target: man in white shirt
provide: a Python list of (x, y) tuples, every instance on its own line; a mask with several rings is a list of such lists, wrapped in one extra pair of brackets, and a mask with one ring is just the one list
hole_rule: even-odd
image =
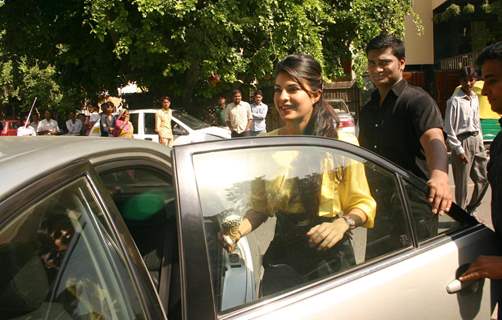
[[(476, 79), (474, 70), (470, 67), (463, 67), (461, 74), (461, 89), (457, 92), (448, 100), (445, 115), (445, 121), (444, 128), (447, 135), (447, 142), (452, 152), (452, 168), (455, 186), (455, 197), (457, 205), (465, 209), (469, 212), (475, 211), (486, 192), (488, 186), (487, 173), (487, 158), (483, 143), (482, 138), (479, 114), (479, 101), (477, 95), (472, 90)], [(470, 177), (474, 184), (474, 189), (469, 203), (467, 205), (467, 187), (468, 177)]]
[(83, 124), (80, 119), (76, 119), (76, 113), (74, 112), (70, 112), (70, 116), (69, 120), (66, 121), (67, 133), (69, 135), (79, 136), (81, 132)]
[(251, 105), (251, 110), (253, 118), (253, 126), (252, 130), (254, 131), (252, 133), (255, 137), (261, 133), (266, 133), (266, 118), (268, 110), (268, 106), (262, 102), (263, 98), (262, 90), (257, 90), (254, 95), (254, 101), (255, 103)]
[(44, 114), (45, 118), (39, 122), (37, 129), (37, 135), (56, 135), (60, 133), (60, 130), (57, 123), (52, 117), (51, 112), (47, 110)]
[(240, 90), (236, 89), (233, 92), (233, 102), (227, 105), (225, 112), (225, 120), (227, 125), (231, 131), (232, 137), (240, 137), (249, 136), (251, 133), (251, 129), (253, 118), (250, 106), (248, 102), (242, 101), (242, 95)]

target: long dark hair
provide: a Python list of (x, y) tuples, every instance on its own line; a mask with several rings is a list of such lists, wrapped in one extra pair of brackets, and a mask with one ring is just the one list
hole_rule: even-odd
[(321, 97), (314, 105), (312, 115), (308, 122), (304, 134), (309, 135), (329, 137), (334, 138), (339, 138), (336, 129), (339, 123), (338, 118), (334, 110), (324, 99), (322, 93), (323, 89), (322, 68), (320, 64), (312, 56), (304, 54), (293, 54), (286, 57), (277, 64), (275, 73), (276, 77), (280, 73), (285, 73), (300, 85), (302, 89), (310, 95), (317, 91), (321, 92)]

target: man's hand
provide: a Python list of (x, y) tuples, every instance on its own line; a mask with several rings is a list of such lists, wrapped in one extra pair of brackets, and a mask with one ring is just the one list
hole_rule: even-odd
[(315, 226), (310, 229), (306, 234), (309, 239), (309, 244), (313, 247), (317, 247), (318, 250), (326, 250), (331, 248), (337, 244), (343, 237), (345, 233), (349, 230), (349, 226), (344, 219), (339, 218), (331, 222), (326, 222)]
[(458, 154), (457, 156), (459, 159), (461, 161), (466, 164), (468, 164), (469, 160), (468, 159), (464, 153), (460, 153), (462, 154)]
[(444, 214), (449, 211), (451, 206), (452, 200), (452, 196), (449, 184), (448, 177), (447, 173), (439, 170), (435, 170), (432, 174), (431, 177), (427, 183), (429, 190), (428, 200), (432, 206), (432, 212), (435, 214)]
[(502, 279), (502, 256), (479, 256), (470, 266), (468, 269), (459, 279), (461, 282), (476, 280), (485, 278), (494, 279)]

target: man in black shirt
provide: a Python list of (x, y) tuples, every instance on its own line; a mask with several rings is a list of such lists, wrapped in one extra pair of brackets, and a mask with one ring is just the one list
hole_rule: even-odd
[[(487, 96), (493, 111), (502, 114), (502, 42), (498, 42), (486, 48), (485, 48), (478, 58), (477, 63), (481, 68), (484, 85), (482, 94)], [(499, 132), (490, 147), (490, 159), (488, 163), (488, 177), (492, 190), (491, 214), (494, 227), (500, 242), (502, 239), (502, 132)], [(462, 281), (476, 280), (481, 278), (502, 279), (502, 256), (480, 256), (476, 261), (472, 263), (467, 271), (460, 279)], [(499, 311), (502, 308), (499, 303)], [(502, 126), (502, 120), (499, 121)]]
[(434, 100), (422, 89), (408, 84), (403, 78), (403, 73), (405, 66), (405, 51), (403, 42), (393, 36), (387, 35), (380, 35), (370, 41), (366, 49), (368, 60), (368, 71), (370, 79), (377, 89), (372, 95), (371, 99), (361, 110), (359, 124), (359, 141), (361, 145), (385, 157), (420, 177), (428, 180), (429, 192), (428, 199), (432, 206), (432, 212), (442, 214), (449, 211), (452, 197), (448, 181), (448, 157), (442, 129), (443, 125), (440, 113)]

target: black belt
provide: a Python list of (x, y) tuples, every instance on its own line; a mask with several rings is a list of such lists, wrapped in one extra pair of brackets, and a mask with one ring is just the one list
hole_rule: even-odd
[(465, 132), (457, 135), (457, 138), (462, 139), (464, 139), (472, 136), (476, 136), (480, 133), (477, 131), (473, 131), (475, 132)]

